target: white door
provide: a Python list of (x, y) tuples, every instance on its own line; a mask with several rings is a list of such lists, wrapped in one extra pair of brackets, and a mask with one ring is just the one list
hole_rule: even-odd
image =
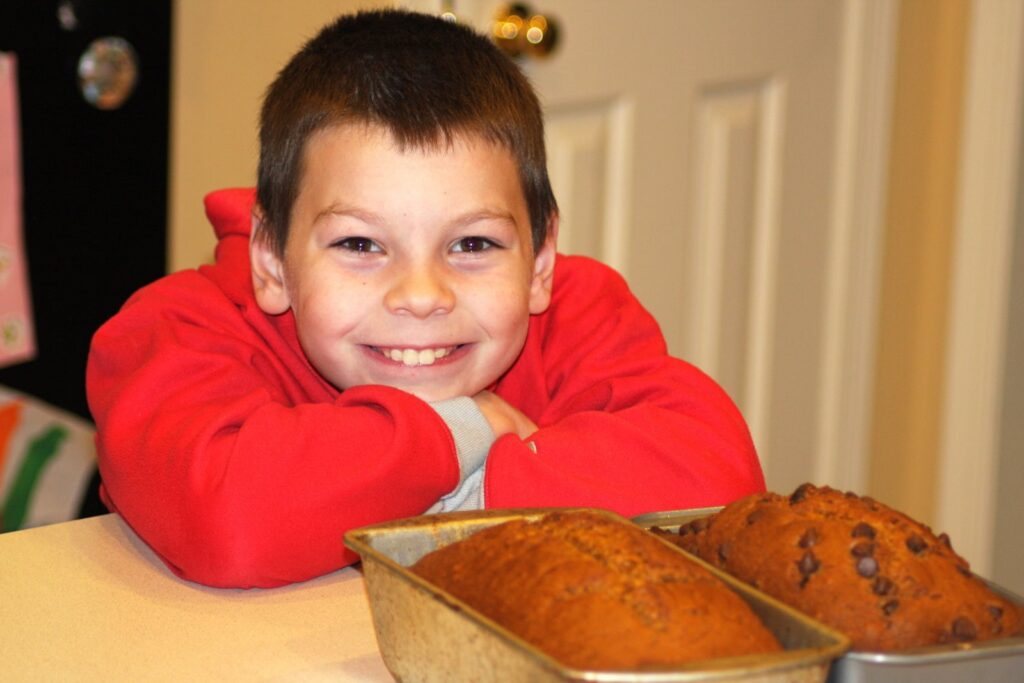
[[(870, 373), (876, 249), (884, 171), (892, 3), (854, 0), (640, 0), (534, 0), (529, 9), (558, 22), (560, 43), (548, 58), (522, 61), (546, 110), (550, 173), (562, 213), (561, 252), (589, 254), (619, 269), (662, 326), (672, 352), (698, 365), (725, 387), (747, 417), (771, 488), (784, 491), (807, 479), (861, 490), (864, 484), (867, 383)], [(451, 7), (464, 19), (486, 29), (501, 2), (459, 0)]]

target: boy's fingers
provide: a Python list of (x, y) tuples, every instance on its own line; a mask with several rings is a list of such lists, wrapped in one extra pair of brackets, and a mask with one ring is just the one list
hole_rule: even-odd
[(489, 423), (496, 436), (513, 433), (520, 437), (524, 438), (537, 431), (537, 426), (523, 413), (503, 399), (490, 391), (483, 391), (474, 396), (474, 400)]

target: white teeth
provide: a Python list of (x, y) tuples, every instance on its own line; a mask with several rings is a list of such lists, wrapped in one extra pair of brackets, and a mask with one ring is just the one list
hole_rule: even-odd
[(450, 354), (454, 349), (454, 347), (442, 347), (433, 349), (414, 349), (380, 348), (380, 352), (386, 357), (394, 361), (403, 363), (405, 366), (414, 367), (421, 365), (431, 365), (437, 360)]

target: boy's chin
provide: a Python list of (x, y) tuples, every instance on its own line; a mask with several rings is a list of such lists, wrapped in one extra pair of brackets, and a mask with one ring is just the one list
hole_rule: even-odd
[[(386, 386), (403, 391), (416, 397), (428, 403), (433, 403), (465, 396), (471, 397), (483, 390), (483, 388), (477, 391), (469, 391), (467, 387), (435, 387), (413, 386), (395, 383), (381, 383), (381, 386)], [(352, 385), (346, 388), (352, 388), (358, 385)]]
[[(472, 397), (487, 389), (491, 388), (491, 384), (476, 388), (471, 384), (439, 385), (432, 386), (421, 384), (414, 384), (394, 382), (379, 382), (377, 386), (387, 386), (412, 395), (428, 403), (433, 403), (461, 397)], [(366, 384), (375, 384), (372, 382), (356, 383), (338, 387), (342, 391)]]
[(452, 389), (445, 390), (435, 389), (411, 388), (398, 387), (428, 403), (434, 403), (464, 396), (471, 396), (478, 392), (468, 393), (462, 393)]

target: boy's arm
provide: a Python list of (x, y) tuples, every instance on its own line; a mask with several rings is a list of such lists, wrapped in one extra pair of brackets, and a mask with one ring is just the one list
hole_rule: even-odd
[(736, 406), (716, 383), (690, 364), (667, 355), (661, 330), (615, 272), (589, 259), (562, 256), (556, 269), (553, 301), (549, 311), (533, 320), (527, 344), (516, 367), (499, 383), (496, 393), (534, 420), (540, 429), (525, 440), (510, 434), (500, 437), (492, 448), (486, 465), (485, 498), (488, 507), (575, 505), (606, 507), (628, 515), (658, 510), (717, 505), (764, 488), (763, 476), (748, 430)]
[(429, 405), (404, 392), (384, 387), (359, 387), (336, 395), (313, 374), (288, 371), (301, 358), (283, 359), (262, 340), (273, 331), (256, 331), (238, 322), (239, 312), (230, 302), (220, 301), (207, 281), (196, 273), (184, 273), (146, 289), (97, 332), (93, 341), (87, 375), (88, 396), (97, 426), (97, 446), (106, 499), (177, 574), (188, 579), (217, 586), (270, 586), (301, 580), (337, 569), (358, 559), (342, 545), (345, 530), (385, 519), (419, 514), (457, 486), (461, 475), (452, 437), (443, 420)]

